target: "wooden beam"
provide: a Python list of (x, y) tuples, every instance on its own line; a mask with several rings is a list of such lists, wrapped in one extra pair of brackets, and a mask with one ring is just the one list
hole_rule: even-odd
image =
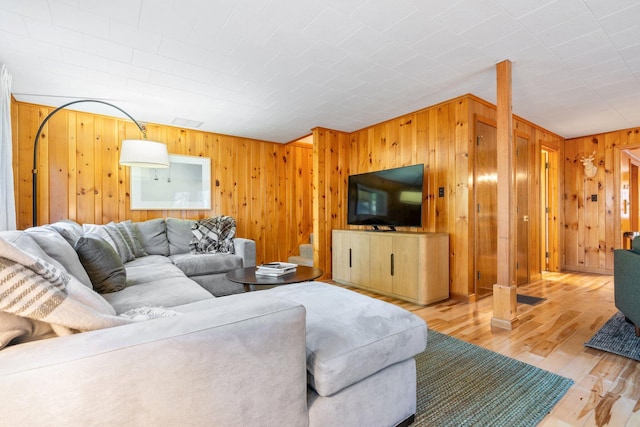
[(497, 265), (497, 282), (494, 286), (493, 297), (494, 315), (491, 322), (491, 326), (507, 329), (514, 329), (518, 324), (516, 309), (516, 258), (515, 235), (516, 227), (515, 166), (513, 136), (512, 96), (512, 64), (508, 59), (496, 64), (497, 84), (497, 174), (498, 178), (497, 187), (498, 194), (497, 205), (497, 257), (499, 261)]

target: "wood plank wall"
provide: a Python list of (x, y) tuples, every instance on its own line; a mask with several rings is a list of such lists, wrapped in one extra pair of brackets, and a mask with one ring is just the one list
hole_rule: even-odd
[[(326, 272), (331, 272), (331, 229), (364, 228), (346, 225), (346, 211), (347, 177), (352, 174), (421, 163), (425, 164), (426, 173), (422, 228), (398, 228), (404, 231), (447, 232), (450, 236), (450, 290), (453, 297), (463, 300), (474, 300), (474, 213), (473, 162), (476, 118), (480, 116), (495, 120), (495, 106), (473, 96), (468, 95), (350, 133), (321, 129), (314, 129), (314, 172), (314, 207), (318, 213), (314, 218), (316, 264)], [(529, 136), (530, 144), (530, 173), (539, 176), (531, 180), (532, 191), (539, 185), (540, 162), (540, 146), (547, 146), (562, 150), (562, 138), (517, 117), (514, 129)], [(530, 241), (538, 247), (532, 251), (530, 265), (535, 277), (540, 275), (540, 230), (538, 225), (530, 229)], [(539, 189), (532, 192), (532, 209), (539, 209)], [(531, 224), (540, 224), (540, 213), (535, 213)], [(445, 197), (438, 197), (438, 187), (445, 187)], [(559, 192), (559, 177), (555, 182)]]
[[(566, 181), (563, 201), (565, 214), (565, 241), (564, 266), (569, 270), (612, 274), (613, 270), (613, 249), (622, 247), (622, 232), (629, 231), (622, 228), (621, 212), (623, 208), (623, 201), (620, 195), (622, 172), (621, 163), (622, 159), (621, 151), (625, 149), (640, 148), (640, 128), (633, 128), (566, 140), (564, 163)], [(595, 151), (595, 164), (599, 167), (595, 177), (589, 178), (585, 176), (581, 158), (590, 156)], [(591, 201), (594, 194), (597, 200)]]
[[(83, 223), (104, 223), (129, 219), (141, 221), (158, 217), (199, 218), (224, 214), (233, 216), (237, 222), (237, 236), (256, 240), (258, 262), (284, 260), (291, 254), (298, 254), (298, 244), (307, 242), (312, 228), (312, 146), (305, 144), (280, 144), (174, 127), (149, 124), (147, 128), (148, 139), (167, 143), (169, 154), (211, 157), (212, 210), (166, 210), (129, 210), (129, 168), (118, 165), (120, 140), (141, 137), (135, 124), (127, 120), (69, 110), (62, 110), (49, 120), (39, 140), (38, 161), (38, 223), (44, 224), (67, 218)], [(39, 125), (53, 108), (13, 101), (12, 106), (14, 165), (18, 228), (23, 229), (32, 225), (32, 179), (33, 141)]]

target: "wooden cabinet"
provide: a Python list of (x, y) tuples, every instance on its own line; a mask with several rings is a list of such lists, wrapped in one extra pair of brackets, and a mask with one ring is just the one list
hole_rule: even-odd
[(361, 288), (424, 305), (446, 299), (449, 295), (449, 236), (445, 233), (410, 233), (398, 232), (380, 233), (356, 230), (333, 230), (332, 236), (333, 268), (333, 281)]

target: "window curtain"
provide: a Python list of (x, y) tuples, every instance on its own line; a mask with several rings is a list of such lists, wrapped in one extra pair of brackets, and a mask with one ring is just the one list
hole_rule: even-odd
[(16, 215), (14, 191), (12, 144), (11, 121), (11, 76), (5, 66), (3, 65), (0, 71), (0, 230), (16, 230)]

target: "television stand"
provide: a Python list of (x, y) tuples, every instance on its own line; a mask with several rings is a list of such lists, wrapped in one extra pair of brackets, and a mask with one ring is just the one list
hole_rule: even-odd
[(332, 232), (332, 279), (339, 283), (423, 305), (443, 300), (449, 298), (449, 235), (444, 233), (407, 232), (401, 231), (393, 233), (372, 233), (367, 230), (334, 230)]
[(372, 230), (369, 231), (378, 232), (395, 232), (396, 230), (394, 226), (388, 226), (388, 229), (384, 229), (378, 228), (380, 227), (376, 225), (372, 225)]

